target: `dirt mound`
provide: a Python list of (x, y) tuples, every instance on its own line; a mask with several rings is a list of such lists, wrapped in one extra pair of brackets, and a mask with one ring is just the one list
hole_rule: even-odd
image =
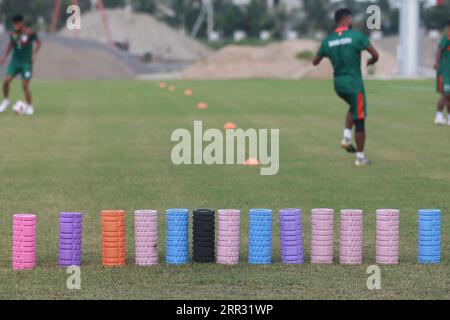
[(105, 79), (133, 79), (137, 76), (128, 66), (117, 59), (111, 54), (105, 51), (87, 48), (75, 48), (47, 39), (43, 44), (42, 50), (39, 54), (38, 59), (34, 67), (34, 77), (38, 79), (61, 80), (85, 80), (90, 79), (94, 80)]
[[(209, 58), (199, 62), (187, 68), (183, 73), (183, 77), (187, 79), (234, 79), (257, 78), (290, 79), (312, 78), (327, 79), (332, 78), (332, 69), (330, 63), (326, 61), (318, 67), (313, 67), (309, 58), (300, 59), (296, 56), (301, 53), (315, 54), (319, 46), (319, 42), (312, 40), (297, 40), (277, 43), (273, 43), (263, 47), (245, 46), (239, 46), (233, 45), (225, 47)], [(382, 77), (389, 77), (394, 75), (397, 69), (397, 63), (394, 55), (386, 51), (381, 50), (382, 57), (379, 64), (376, 69), (375, 76)], [(367, 68), (363, 67), (363, 72), (367, 74)]]
[[(67, 39), (52, 35), (40, 34), (43, 44), (42, 48), (38, 55), (37, 60), (33, 68), (33, 79), (56, 80), (89, 80), (112, 79), (135, 79), (137, 75), (135, 71), (129, 67), (125, 60), (120, 58), (120, 54), (108, 47), (103, 45), (87, 41)], [(6, 34), (0, 34), (0, 51), (4, 51), (7, 46), (9, 39)], [(0, 66), (0, 75), (5, 74), (8, 63)]]
[[(419, 53), (421, 66), (426, 69), (432, 69), (434, 64), (434, 60), (440, 39), (435, 39), (428, 37), (422, 36), (420, 40), (420, 51)], [(395, 56), (396, 57), (399, 45), (399, 36), (392, 36), (373, 41), (374, 45), (378, 48), (387, 52)]]
[[(127, 10), (120, 9), (106, 10), (113, 41), (120, 42), (128, 42), (130, 54), (141, 55), (148, 52), (152, 53), (155, 58), (163, 60), (190, 61), (196, 61), (210, 55), (211, 50), (199, 42), (184, 35), (148, 14), (133, 13)], [(100, 14), (96, 11), (90, 11), (82, 16), (82, 28), (80, 32), (80, 37), (84, 39), (89, 39), (105, 43), (109, 40), (105, 31)], [(73, 36), (72, 31), (65, 29), (60, 32), (60, 35), (67, 36)]]
[(310, 62), (297, 59), (296, 56), (299, 52), (306, 51), (314, 52), (317, 48), (317, 42), (309, 40), (294, 41), (270, 44), (264, 47), (242, 46), (230, 45), (220, 50), (209, 58), (205, 60), (198, 62), (185, 70), (183, 76), (190, 79), (225, 79), (248, 78), (285, 78), (292, 79), (301, 78), (307, 73), (311, 71)]

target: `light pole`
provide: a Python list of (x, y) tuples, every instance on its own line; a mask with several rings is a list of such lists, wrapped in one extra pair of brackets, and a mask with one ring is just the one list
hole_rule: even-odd
[(401, 0), (400, 15), (400, 54), (399, 58), (400, 66), (400, 76), (405, 77), (416, 77), (419, 73), (419, 43), (420, 13), (419, 0)]
[(205, 0), (205, 4), (207, 13), (207, 31), (208, 39), (211, 40), (212, 40), (212, 35), (214, 31), (214, 13), (213, 0)]
[(198, 17), (191, 33), (192, 38), (196, 38), (199, 31), (206, 17), (207, 31), (207, 35), (209, 40), (213, 39), (212, 38), (212, 35), (214, 31), (214, 10), (212, 0), (202, 0), (202, 7), (200, 11), (200, 13)]

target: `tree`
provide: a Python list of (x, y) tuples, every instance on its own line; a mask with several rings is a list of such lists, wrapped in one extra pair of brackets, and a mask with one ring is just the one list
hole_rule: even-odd
[(232, 4), (227, 1), (219, 0), (214, 3), (214, 9), (217, 14), (215, 18), (216, 29), (221, 31), (225, 37), (231, 37), (235, 30), (244, 29), (243, 17), (244, 19), (244, 13), (241, 8)]
[(263, 29), (272, 29), (274, 25), (268, 14), (267, 6), (265, 1), (252, 0), (249, 5), (245, 8), (244, 13), (242, 26), (244, 30), (251, 37), (259, 37), (259, 32)]
[(133, 10), (137, 12), (154, 13), (156, 9), (156, 5), (154, 1), (152, 0), (132, 0), (131, 3)]
[(304, 4), (305, 12), (305, 24), (304, 31), (308, 33), (319, 30), (324, 31), (329, 31), (334, 27), (334, 22), (328, 12), (331, 8), (329, 0), (305, 0), (305, 6)]
[(103, 0), (103, 5), (104, 3), (105, 8), (110, 8), (125, 7), (126, 3), (126, 0)]
[[(0, 17), (6, 24), (9, 29), (11, 26), (11, 20), (14, 15), (21, 14), (23, 15), (27, 24), (32, 28), (36, 28), (38, 19), (39, 17), (43, 17), (46, 25), (50, 25), (54, 5), (54, 1), (46, 0), (35, 0), (31, 1), (27, 0), (4, 0), (0, 2)], [(59, 26), (65, 25), (66, 9), (72, 2), (71, 0), (64, 0), (61, 8)], [(79, 4), (82, 12), (90, 9), (91, 4), (89, 0), (79, 0)]]
[(435, 6), (425, 10), (424, 13), (424, 20), (425, 26), (428, 30), (435, 29), (440, 30), (447, 26), (447, 23), (450, 19), (450, 7), (448, 4), (441, 6)]

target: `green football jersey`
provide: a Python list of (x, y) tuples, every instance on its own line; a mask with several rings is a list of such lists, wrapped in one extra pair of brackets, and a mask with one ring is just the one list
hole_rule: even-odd
[(22, 32), (14, 32), (10, 33), (10, 40), (13, 46), (12, 61), (17, 64), (26, 63), (31, 63), (32, 61), (33, 49), (33, 45), (34, 41), (38, 40), (37, 34), (31, 30), (27, 29)]
[(448, 74), (450, 77), (450, 31), (449, 33), (442, 37), (439, 47), (441, 51), (441, 58), (439, 62), (439, 73), (444, 74)]
[(338, 28), (337, 30), (324, 39), (318, 52), (318, 56), (330, 58), (334, 71), (334, 81), (336, 92), (350, 93), (362, 91), (364, 87), (361, 69), (361, 52), (369, 48), (370, 44), (369, 38), (361, 32), (344, 28)]

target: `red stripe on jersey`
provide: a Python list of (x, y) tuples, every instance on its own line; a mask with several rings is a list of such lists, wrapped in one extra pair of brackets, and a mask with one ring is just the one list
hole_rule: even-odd
[(338, 36), (342, 36), (342, 35), (344, 31), (348, 31), (350, 29), (347, 27), (339, 27), (334, 31), (340, 35)]
[(443, 91), (443, 76), (439, 76), (438, 81), (438, 88), (440, 93), (443, 93), (444, 89)]
[(358, 120), (362, 120), (365, 118), (364, 109), (364, 97), (363, 93), (359, 93), (357, 97), (357, 106)]

